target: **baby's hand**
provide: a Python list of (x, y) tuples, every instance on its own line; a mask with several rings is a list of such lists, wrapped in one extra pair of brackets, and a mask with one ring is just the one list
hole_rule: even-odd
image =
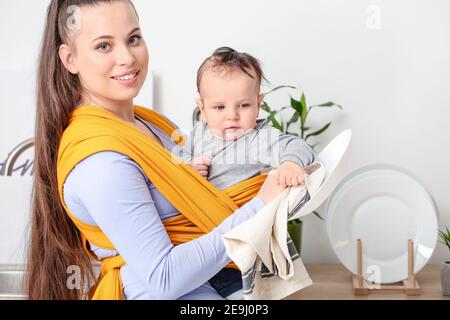
[(211, 161), (209, 157), (205, 155), (201, 155), (194, 158), (189, 165), (195, 170), (202, 176), (206, 178), (207, 178), (210, 164), (211, 164)]
[(278, 170), (278, 183), (282, 186), (294, 186), (301, 185), (304, 180), (304, 171), (302, 167), (296, 163), (290, 161), (286, 161), (281, 164)]

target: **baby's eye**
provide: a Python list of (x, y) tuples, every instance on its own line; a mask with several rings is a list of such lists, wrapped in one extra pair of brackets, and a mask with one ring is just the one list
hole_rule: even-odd
[(243, 108), (246, 108), (250, 106), (250, 104), (248, 103), (245, 103), (241, 104), (242, 109)]
[(101, 43), (98, 47), (97, 45), (97, 49), (98, 49), (103, 52), (105, 52), (109, 50), (110, 46), (108, 43)]
[[(135, 45), (139, 44), (140, 40), (143, 37), (136, 35), (134, 37), (133, 35), (130, 39), (130, 43), (131, 45)], [(134, 42), (133, 40), (134, 38)]]
[(226, 108), (222, 105), (218, 105), (220, 106), (215, 106), (214, 109), (220, 110), (224, 110), (222, 109)]

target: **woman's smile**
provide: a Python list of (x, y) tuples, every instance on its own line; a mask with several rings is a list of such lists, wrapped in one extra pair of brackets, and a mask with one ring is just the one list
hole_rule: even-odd
[(117, 81), (121, 84), (128, 86), (132, 86), (136, 84), (137, 82), (138, 77), (140, 73), (140, 70), (134, 70), (127, 72), (110, 78)]

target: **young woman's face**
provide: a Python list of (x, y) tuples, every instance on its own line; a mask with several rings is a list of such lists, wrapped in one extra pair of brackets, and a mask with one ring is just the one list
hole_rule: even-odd
[(137, 96), (144, 83), (147, 74), (149, 57), (146, 45), (141, 33), (137, 16), (129, 1), (118, 1), (110, 3), (102, 3), (98, 5), (81, 7), (80, 26), (79, 32), (76, 32), (74, 42), (76, 49), (73, 59), (75, 71), (79, 75), (83, 89), (83, 97), (90, 97), (94, 96), (96, 101), (103, 102), (129, 102)]

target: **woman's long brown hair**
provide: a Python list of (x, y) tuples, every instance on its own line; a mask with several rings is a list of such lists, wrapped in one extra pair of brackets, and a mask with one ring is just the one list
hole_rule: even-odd
[[(90, 258), (83, 248), (80, 233), (68, 216), (63, 207), (59, 197), (57, 182), (57, 155), (61, 137), (69, 122), (70, 115), (81, 99), (81, 84), (78, 76), (70, 73), (64, 66), (59, 57), (59, 47), (63, 44), (69, 44), (71, 32), (68, 21), (73, 13), (69, 6), (91, 6), (121, 0), (52, 0), (47, 11), (47, 18), (41, 47), (37, 77), (37, 97), (34, 177), (32, 198), (31, 229), (27, 266), (27, 274), (25, 280), (25, 290), (30, 300), (77, 299), (82, 299), (86, 298), (85, 290), (90, 286), (94, 275)], [(67, 283), (74, 270), (78, 270), (80, 287), (73, 289)]]

